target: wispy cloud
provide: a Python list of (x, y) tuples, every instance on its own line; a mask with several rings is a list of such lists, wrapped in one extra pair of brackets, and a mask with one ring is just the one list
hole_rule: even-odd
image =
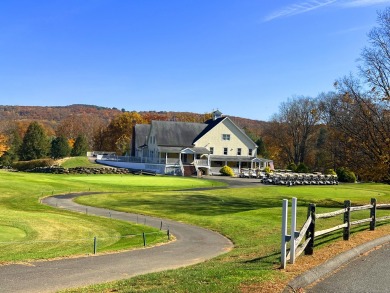
[(308, 12), (317, 9), (330, 5), (342, 7), (346, 8), (370, 6), (383, 4), (390, 3), (390, 0), (309, 0), (307, 1), (302, 1), (292, 5), (286, 6), (268, 15), (263, 19), (265, 22), (273, 20), (278, 18), (287, 17)]
[(376, 5), (381, 4), (390, 3), (390, 0), (347, 0), (341, 2), (341, 5), (347, 7), (359, 7)]
[(307, 1), (294, 4), (287, 6), (279, 10), (272, 13), (264, 18), (264, 21), (270, 21), (277, 18), (290, 16), (303, 13), (314, 10), (333, 3), (337, 1), (338, 0), (310, 0), (312, 1)]
[(343, 35), (358, 31), (369, 31), (369, 29), (373, 26), (369, 26), (368, 25), (364, 26), (361, 26), (353, 27), (343, 30), (338, 31), (333, 33), (330, 34), (332, 35)]

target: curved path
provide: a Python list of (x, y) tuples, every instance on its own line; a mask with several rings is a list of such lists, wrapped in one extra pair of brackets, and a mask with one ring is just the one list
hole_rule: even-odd
[(14, 264), (0, 267), (0, 292), (52, 292), (58, 290), (84, 286), (127, 278), (138, 275), (182, 267), (202, 262), (224, 253), (232, 249), (233, 245), (230, 240), (217, 233), (198, 227), (168, 220), (132, 214), (85, 206), (74, 203), (72, 199), (81, 194), (70, 194), (66, 195), (44, 198), (43, 203), (56, 207), (95, 215), (104, 216), (127, 221), (136, 222), (159, 228), (163, 222), (163, 228), (169, 227), (170, 232), (175, 236), (176, 240), (164, 245), (118, 253), (85, 257), (46, 261), (37, 261), (26, 264)]

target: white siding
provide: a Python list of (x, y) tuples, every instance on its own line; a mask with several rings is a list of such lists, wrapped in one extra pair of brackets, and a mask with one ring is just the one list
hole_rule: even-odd
[[(200, 147), (205, 147), (209, 149), (212, 147), (214, 148), (214, 155), (224, 155), (224, 148), (228, 148), (228, 156), (237, 156), (237, 150), (241, 147), (241, 156), (248, 156), (248, 149), (253, 149), (252, 154), (256, 154), (256, 146), (254, 142), (248, 138), (248, 136), (241, 131), (230, 119), (226, 118), (222, 121), (203, 136), (195, 143), (195, 146)], [(230, 140), (223, 140), (223, 134), (230, 134)]]

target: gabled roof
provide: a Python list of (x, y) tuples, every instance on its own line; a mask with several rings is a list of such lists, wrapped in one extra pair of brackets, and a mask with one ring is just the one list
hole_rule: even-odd
[(207, 133), (213, 128), (221, 122), (228, 117), (222, 117), (215, 120), (211, 119), (207, 120), (203, 125), (207, 126), (203, 129), (203, 131), (199, 133), (197, 137), (194, 139), (194, 143), (198, 140), (204, 135)]
[(194, 141), (195, 142), (201, 138), (201, 137), (207, 133), (213, 128), (220, 123), (225, 120), (227, 120), (231, 122), (246, 138), (247, 136), (248, 141), (252, 142), (253, 146), (256, 147), (258, 146), (249, 138), (249, 137), (245, 132), (245, 131), (236, 125), (230, 118), (226, 116), (227, 117), (221, 117), (214, 120), (212, 119), (206, 121), (207, 126), (198, 136)]
[(149, 124), (137, 124), (134, 126), (135, 138), (135, 147), (138, 148), (146, 144), (148, 135), (149, 134), (150, 126)]
[(203, 123), (175, 122), (177, 121), (151, 121), (151, 127), (155, 130), (157, 142), (158, 146), (178, 146), (187, 147), (192, 146), (195, 140), (204, 130), (208, 125)]

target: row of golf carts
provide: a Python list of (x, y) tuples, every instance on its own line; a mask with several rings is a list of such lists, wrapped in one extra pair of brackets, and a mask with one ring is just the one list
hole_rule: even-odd
[(264, 184), (283, 185), (291, 186), (294, 185), (338, 185), (338, 180), (337, 175), (325, 175), (319, 172), (313, 173), (294, 173), (289, 171), (266, 173), (259, 170), (243, 169), (239, 175), (239, 177), (244, 178), (256, 178), (260, 179), (260, 182)]

